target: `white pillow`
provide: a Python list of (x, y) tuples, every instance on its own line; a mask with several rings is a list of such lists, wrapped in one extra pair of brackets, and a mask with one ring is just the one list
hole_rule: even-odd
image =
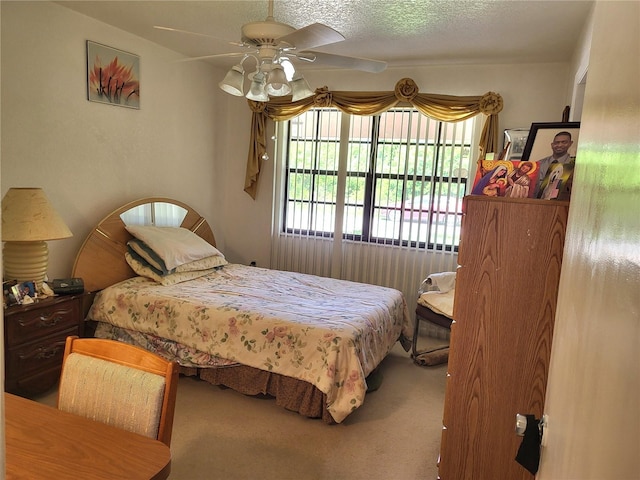
[(164, 262), (167, 270), (172, 270), (178, 266), (208, 257), (216, 255), (223, 255), (218, 250), (196, 234), (187, 229), (180, 227), (131, 226), (126, 226), (127, 231), (137, 238), (145, 242)]

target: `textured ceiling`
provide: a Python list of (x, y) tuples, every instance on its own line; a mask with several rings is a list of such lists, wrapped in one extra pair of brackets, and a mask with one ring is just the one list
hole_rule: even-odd
[[(576, 0), (566, 1), (495, 0), (491, 1), (437, 0), (274, 0), (274, 20), (299, 28), (318, 21), (330, 26), (346, 36), (346, 41), (316, 49), (324, 52), (386, 61), (391, 66), (421, 65), (451, 63), (509, 63), (569, 61), (583, 29), (593, 2)], [(86, 1), (61, 1), (57, 3), (188, 56), (198, 56), (240, 51), (228, 41), (239, 41), (241, 25), (249, 22), (264, 20), (268, 13), (268, 0), (150, 1)], [(208, 35), (191, 35), (154, 29), (155, 24)], [(237, 59), (220, 58), (209, 61), (224, 67), (237, 63)]]

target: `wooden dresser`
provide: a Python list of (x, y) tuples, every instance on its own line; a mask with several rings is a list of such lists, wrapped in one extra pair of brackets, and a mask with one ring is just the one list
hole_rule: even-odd
[(83, 304), (84, 294), (52, 297), (27, 305), (18, 305), (7, 307), (4, 312), (5, 372), (5, 391), (12, 393), (29, 396), (45, 392), (57, 384), (61, 369), (66, 337), (70, 335), (83, 335)]
[(533, 414), (540, 419), (543, 411), (568, 210), (568, 202), (469, 196), (464, 199), (464, 212), (454, 306), (454, 323), (452, 327), (438, 477), (443, 480), (461, 480), (534, 479), (533, 475), (514, 460), (522, 439), (515, 434), (516, 413)]

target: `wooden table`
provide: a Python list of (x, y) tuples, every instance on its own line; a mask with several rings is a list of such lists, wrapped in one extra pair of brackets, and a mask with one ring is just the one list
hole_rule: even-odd
[(150, 480), (163, 480), (168, 478), (170, 472), (171, 456), (169, 447), (162, 442), (59, 410), (45, 405), (10, 394), (5, 395), (6, 480), (22, 479), (91, 480), (103, 479)]

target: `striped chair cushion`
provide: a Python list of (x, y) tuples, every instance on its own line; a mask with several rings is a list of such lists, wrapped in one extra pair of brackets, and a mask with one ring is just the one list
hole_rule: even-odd
[(60, 383), (58, 409), (153, 438), (157, 438), (165, 385), (164, 377), (104, 360), (72, 352), (66, 359)]

